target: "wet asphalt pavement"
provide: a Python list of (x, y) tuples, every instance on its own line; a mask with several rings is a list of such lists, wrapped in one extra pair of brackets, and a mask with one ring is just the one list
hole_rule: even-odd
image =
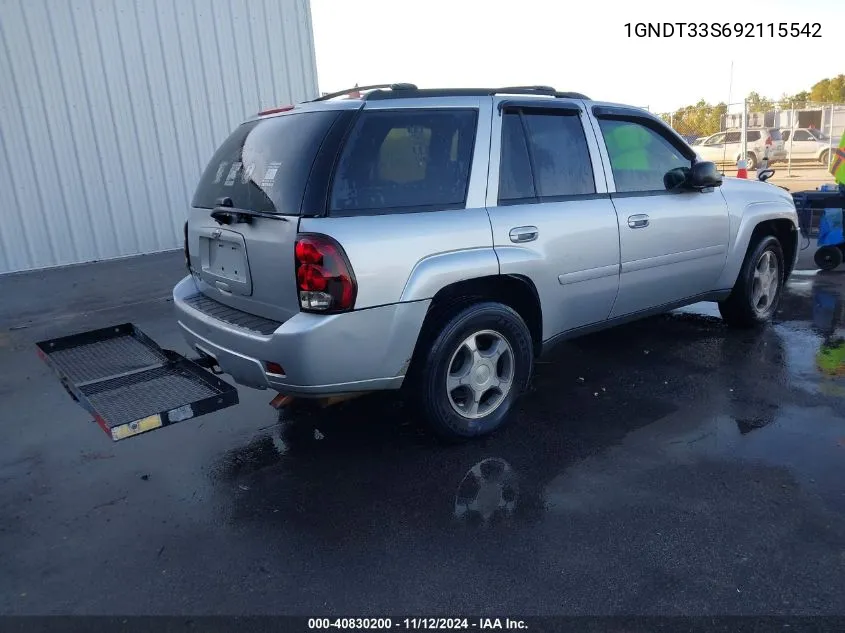
[(728, 331), (710, 303), (572, 341), (537, 366), (532, 390), (522, 398), (511, 424), (492, 438), (457, 447), (438, 446), (418, 425), (414, 413), (399, 395), (366, 397), (317, 413), (289, 412), (281, 420), (267, 404), (273, 394), (243, 389), (236, 407), (115, 444), (67, 396), (34, 352), (34, 341), (131, 320), (162, 345), (186, 353), (166, 297), (182, 270), (179, 253), (0, 279), (0, 585), (0, 614), (292, 614), (301, 615), (474, 614), (844, 614), (845, 595), (845, 378), (821, 372), (816, 354), (845, 330), (845, 273), (798, 272), (791, 282), (774, 325), (758, 333)]

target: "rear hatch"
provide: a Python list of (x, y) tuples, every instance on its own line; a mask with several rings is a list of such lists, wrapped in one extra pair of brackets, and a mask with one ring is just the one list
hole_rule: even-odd
[(768, 136), (766, 140), (767, 144), (774, 148), (775, 151), (781, 152), (785, 150), (785, 141), (781, 132), (779, 129), (773, 129), (768, 129), (767, 132)]
[(332, 166), (343, 135), (353, 115), (353, 109), (293, 110), (280, 115), (256, 119), (240, 125), (218, 149), (201, 177), (192, 202), (186, 239), (191, 268), (199, 291), (211, 299), (238, 310), (282, 322), (300, 310), (296, 284), (294, 249), (300, 215), (321, 214), (325, 206), (325, 195)]

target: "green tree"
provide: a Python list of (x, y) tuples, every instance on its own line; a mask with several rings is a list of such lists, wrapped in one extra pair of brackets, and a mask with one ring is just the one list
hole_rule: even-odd
[(774, 102), (770, 99), (763, 97), (756, 92), (751, 92), (746, 99), (747, 107), (749, 112), (766, 112), (774, 108)]
[(727, 106), (724, 102), (714, 106), (702, 100), (693, 105), (686, 106), (671, 113), (661, 115), (666, 122), (671, 124), (676, 131), (683, 135), (694, 136), (707, 136), (720, 130), (721, 116), (727, 112)]
[[(747, 100), (749, 112), (767, 112), (778, 106), (782, 109), (790, 108), (794, 104), (796, 108), (803, 108), (807, 102), (845, 103), (845, 75), (841, 74), (835, 77), (821, 80), (813, 85), (810, 90), (801, 91), (792, 95), (784, 93), (777, 101), (763, 96), (756, 91), (749, 94)], [(720, 131), (722, 118), (727, 113), (728, 107), (723, 101), (713, 106), (701, 98), (695, 105), (688, 105), (661, 116), (665, 121), (673, 126), (680, 134), (690, 136), (704, 136)]]
[(792, 95), (788, 95), (784, 93), (779, 101), (779, 104), (782, 109), (788, 109), (794, 106), (797, 108), (803, 107), (806, 102), (810, 100), (810, 92), (805, 90)]
[(845, 75), (841, 74), (833, 78), (825, 79), (818, 82), (811, 87), (809, 95), (809, 99), (814, 102), (824, 103), (828, 103), (832, 102), (839, 103), (845, 102)]

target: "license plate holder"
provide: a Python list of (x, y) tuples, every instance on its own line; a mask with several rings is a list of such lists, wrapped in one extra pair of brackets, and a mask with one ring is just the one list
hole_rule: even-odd
[(245, 243), (242, 235), (233, 231), (217, 229), (200, 234), (200, 252), (203, 276), (209, 284), (233, 293), (247, 296), (252, 294), (252, 286)]

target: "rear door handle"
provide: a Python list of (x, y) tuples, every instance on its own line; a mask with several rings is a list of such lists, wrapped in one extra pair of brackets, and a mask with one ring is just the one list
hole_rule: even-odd
[(649, 224), (649, 216), (645, 214), (639, 214), (635, 215), (628, 216), (628, 226), (633, 229), (642, 228), (646, 228)]
[(516, 227), (510, 230), (509, 235), (511, 242), (518, 243), (529, 242), (537, 239), (539, 233), (537, 227), (533, 226), (522, 226), (520, 227)]

